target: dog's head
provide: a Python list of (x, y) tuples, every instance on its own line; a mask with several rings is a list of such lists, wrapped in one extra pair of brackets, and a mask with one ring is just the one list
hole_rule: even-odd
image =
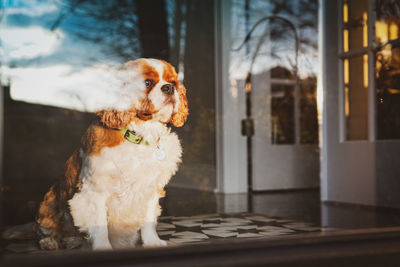
[(165, 61), (154, 59), (138, 59), (126, 63), (124, 73), (127, 75), (121, 89), (122, 102), (127, 103), (124, 108), (113, 108), (96, 112), (102, 123), (111, 128), (116, 128), (121, 129), (127, 127), (133, 120), (139, 123), (147, 121), (156, 121), (164, 123), (171, 122), (174, 126), (179, 127), (183, 125), (188, 114), (188, 107), (185, 87), (179, 81), (174, 67)]

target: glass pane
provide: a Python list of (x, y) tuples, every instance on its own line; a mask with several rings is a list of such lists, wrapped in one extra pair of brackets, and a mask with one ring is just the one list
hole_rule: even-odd
[(377, 1), (376, 39), (379, 45), (379, 50), (376, 54), (376, 84), (377, 118), (377, 128), (378, 139), (400, 139), (400, 41), (399, 37), (400, 21), (400, 3), (396, 1)]
[(301, 144), (318, 144), (318, 135), (317, 104), (317, 82), (316, 77), (309, 77), (308, 79), (304, 80), (300, 83), (300, 140)]
[[(318, 1), (314, 0), (284, 1), (254, 0), (244, 1), (236, 0), (232, 1), (231, 34), (230, 73), (231, 93), (235, 100), (235, 109), (243, 110), (241, 119), (251, 119), (254, 123), (254, 134), (251, 138), (251, 144), (247, 143), (247, 151), (251, 151), (251, 157), (249, 167), (251, 171), (252, 187), (254, 191), (269, 190), (284, 190), (290, 188), (317, 188), (319, 181), (319, 166), (318, 129), (316, 103), (316, 79), (319, 65), (318, 58)], [(250, 92), (251, 118), (246, 118), (245, 112), (247, 104), (245, 100), (247, 90)], [(245, 86), (247, 77), (251, 72), (251, 86)]]
[(347, 52), (352, 49), (360, 48), (368, 46), (368, 31), (367, 18), (367, 0), (349, 0), (344, 2), (343, 11), (343, 20), (344, 24), (343, 39), (344, 52)]
[[(127, 0), (113, 1), (38, 1), (23, 0), (19, 1), (0, 1), (1, 22), (0, 73), (2, 96), (0, 106), (4, 113), (4, 126), (1, 130), (4, 138), (2, 165), (2, 174), (0, 178), (1, 208), (0, 220), (2, 225), (11, 226), (35, 221), (39, 206), (51, 186), (63, 180), (65, 162), (81, 144), (80, 140), (90, 125), (100, 123), (94, 111), (106, 108), (119, 108), (119, 103), (130, 100), (131, 93), (121, 99), (119, 73), (125, 62), (142, 57), (150, 57), (168, 61), (176, 68), (180, 82), (187, 87), (190, 117), (182, 128), (169, 127), (178, 135), (185, 152), (184, 160), (169, 186), (212, 192), (216, 187), (215, 120), (215, 94), (214, 79), (204, 79), (204, 77), (214, 77), (214, 21), (213, 4), (209, 1), (156, 0), (136, 1)], [(192, 206), (193, 211), (213, 214), (216, 210), (215, 199), (207, 196), (208, 206), (199, 196), (201, 209)], [(169, 200), (162, 203), (164, 215), (170, 215), (170, 210), (180, 210), (180, 216), (191, 211), (180, 209)], [(183, 195), (181, 189), (173, 195)], [(1, 245), (9, 245), (1, 240)]]
[[(316, 102), (316, 84), (313, 85), (313, 92), (301, 89), (303, 81), (307, 84), (312, 80), (316, 83), (317, 63), (317, 1), (292, 1), (288, 2), (282, 1), (271, 2), (267, 1), (247, 1), (233, 1), (233, 9), (231, 34), (233, 50), (231, 54), (231, 79), (235, 81), (233, 87), (235, 92), (241, 97), (244, 91), (243, 82), (248, 72), (252, 69), (252, 109), (256, 127), (260, 128), (255, 138), (269, 137), (272, 144), (318, 143), (314, 137), (318, 136), (318, 127), (314, 127), (317, 123)], [(298, 69), (299, 104), (296, 112), (294, 98), (296, 83), (296, 62)], [(262, 19), (247, 42), (243, 44), (247, 32), (251, 31), (253, 26)], [(296, 57), (295, 37), (294, 30), (295, 28), (299, 41), (299, 48), (297, 62)], [(309, 105), (314, 105), (314, 112), (309, 112)], [(299, 121), (295, 119), (295, 112), (299, 113), (297, 117)], [(262, 82), (260, 76), (266, 77)], [(308, 126), (309, 121), (313, 126)], [(269, 99), (270, 103), (265, 104)]]
[(361, 56), (347, 59), (344, 60), (344, 105), (346, 121), (346, 140), (366, 140), (368, 137), (368, 55)]
[(294, 144), (295, 140), (294, 117), (294, 85), (288, 85), (272, 84), (271, 87), (271, 144)]

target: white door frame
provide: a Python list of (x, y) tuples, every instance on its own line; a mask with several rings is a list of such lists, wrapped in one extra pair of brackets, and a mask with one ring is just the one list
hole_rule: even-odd
[(245, 111), (244, 98), (234, 96), (231, 92), (231, 87), (229, 78), (230, 38), (230, 22), (231, 0), (219, 0), (214, 2), (215, 26), (215, 67), (216, 73), (215, 77), (216, 89), (216, 147), (217, 175), (216, 192), (221, 193), (247, 193), (247, 158), (246, 140), (241, 134), (241, 118), (244, 117)]
[(343, 56), (342, 49), (343, 42), (342, 37), (342, 1), (320, 0), (320, 59), (321, 63), (319, 91), (324, 93), (318, 96), (323, 100), (323, 105), (320, 110), (322, 115), (321, 150), (321, 201), (341, 202), (374, 206), (380, 206), (400, 208), (400, 196), (397, 192), (400, 187), (400, 140), (377, 140), (377, 128), (375, 84), (375, 53), (373, 49), (375, 45), (375, 15), (374, 11), (375, 1), (369, 0), (368, 15), (368, 41), (369, 47), (363, 49), (368, 55), (368, 134), (368, 139), (360, 141), (345, 141), (344, 89), (343, 84), (343, 65), (340, 57)]
[[(339, 57), (342, 44), (341, 32), (342, 16), (341, 1), (320, 0), (321, 22), (320, 41), (321, 83), (323, 94), (322, 120), (321, 157), (321, 200), (326, 201), (345, 202), (369, 205), (374, 205), (376, 201), (375, 188), (375, 145), (373, 141), (375, 137), (374, 130), (375, 121), (374, 110), (369, 110), (369, 139), (360, 141), (345, 141), (345, 121), (344, 119), (343, 68)], [(373, 101), (372, 92), (374, 88), (370, 78), (369, 87), (369, 99)], [(373, 57), (369, 56), (369, 66), (371, 67)], [(370, 31), (371, 25), (371, 18), (368, 21)]]

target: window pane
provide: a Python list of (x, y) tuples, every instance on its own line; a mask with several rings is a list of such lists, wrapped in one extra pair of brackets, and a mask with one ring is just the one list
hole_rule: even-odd
[[(213, 5), (208, 1), (151, 0), (143, 1), (63, 1), (3, 1), (0, 9), (4, 17), (1, 21), (1, 58), (0, 81), (4, 86), (4, 138), (3, 177), (0, 181), (0, 192), (3, 196), (0, 206), (0, 222), (10, 225), (33, 221), (37, 213), (39, 204), (50, 187), (62, 177), (65, 162), (75, 149), (79, 147), (81, 139), (87, 128), (97, 117), (93, 112), (102, 108), (110, 108), (119, 96), (118, 72), (126, 61), (142, 57), (153, 57), (171, 62), (188, 91), (187, 97), (190, 107), (190, 118), (183, 127), (176, 130), (185, 149), (184, 163), (169, 185), (212, 191), (215, 187), (215, 119), (214, 80), (203, 77), (214, 77), (214, 20)], [(211, 207), (208, 213), (215, 211), (215, 207)]]
[(344, 105), (346, 121), (346, 140), (364, 140), (368, 138), (368, 68), (368, 55), (361, 56), (347, 59), (344, 60), (344, 84), (345, 82), (344, 91)]
[(317, 82), (315, 77), (310, 77), (300, 82), (300, 140), (301, 144), (318, 144), (318, 132), (317, 109)]
[(271, 140), (272, 144), (294, 144), (294, 86), (290, 85), (272, 84), (271, 87)]
[(376, 55), (376, 87), (378, 139), (400, 139), (400, 47), (399, 38), (400, 16), (400, 3), (393, 1), (377, 1), (376, 38), (380, 48)]
[[(310, 125), (317, 125), (317, 113), (315, 107), (315, 84), (312, 92), (307, 89), (301, 88), (304, 80), (307, 84), (316, 77), (318, 64), (317, 47), (317, 2), (310, 0), (303, 1), (250, 1), (246, 7), (245, 1), (233, 1), (232, 27), (231, 29), (232, 43), (230, 79), (234, 81), (234, 91), (240, 99), (244, 94), (244, 80), (252, 67), (252, 107), (256, 136), (264, 139), (268, 138), (271, 144), (295, 144), (317, 143), (318, 127), (311, 127)], [(299, 92), (298, 107), (295, 108), (296, 66), (297, 70)], [(246, 34), (257, 24), (250, 38), (244, 43)], [(294, 33), (295, 28), (299, 43), (298, 56), (296, 61), (296, 37)], [(309, 112), (313, 107), (315, 112)], [(314, 107), (310, 106), (313, 101)]]
[(347, 52), (349, 50), (368, 46), (368, 39), (367, 16), (367, 1), (365, 0), (359, 1), (349, 0), (345, 1), (343, 9), (343, 20), (345, 28), (343, 34), (343, 40), (344, 52)]

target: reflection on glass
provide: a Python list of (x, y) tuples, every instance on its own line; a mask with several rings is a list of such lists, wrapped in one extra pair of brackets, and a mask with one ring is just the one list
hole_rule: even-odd
[[(346, 140), (364, 140), (368, 138), (368, 54), (360, 56), (345, 56), (343, 61), (344, 103), (343, 107), (346, 120)], [(343, 52), (351, 52), (357, 49), (368, 47), (368, 26), (367, 1), (363, 0), (362, 1), (346, 0), (343, 5)]]
[(290, 85), (272, 84), (271, 87), (271, 140), (272, 144), (294, 144), (294, 90), (294, 86)]
[(344, 48), (344, 52), (348, 52), (349, 50), (349, 33), (347, 29), (346, 28), (343, 32)]
[[(233, 1), (231, 34), (233, 48), (239, 47), (251, 27), (264, 18), (269, 18), (257, 27), (243, 49), (231, 53), (231, 77), (241, 85), (251, 67), (254, 51), (258, 51), (253, 66), (253, 78), (263, 73), (270, 77), (265, 82), (252, 85), (254, 96), (252, 109), (255, 115), (254, 121), (257, 127), (268, 128), (265, 133), (269, 133), (271, 144), (318, 144), (318, 128), (310, 125), (317, 125), (317, 114), (315, 110), (316, 96), (316, 84), (312, 85), (315, 81), (317, 62), (317, 1), (310, 0), (296, 1), (274, 1), (259, 0), (250, 2), (240, 1)], [(296, 54), (294, 28), (296, 30), (299, 40), (298, 60), (296, 61)], [(298, 90), (298, 105), (295, 98), (296, 77)], [(239, 88), (239, 93), (244, 93), (245, 88)], [(259, 110), (265, 106), (269, 109), (265, 111)], [(264, 99), (258, 99), (261, 95), (267, 97)], [(267, 105), (261, 102), (270, 101)], [(298, 71), (296, 76), (296, 66)], [(264, 126), (259, 124), (269, 124)]]
[(397, 1), (390, 1), (382, 0), (377, 2), (377, 19), (375, 27), (376, 31), (376, 39), (379, 46), (376, 55), (376, 91), (377, 113), (377, 131), (378, 139), (400, 139), (400, 44), (399, 39), (400, 17), (400, 3)]
[(367, 13), (365, 10), (363, 13), (362, 25), (363, 29), (363, 47), (367, 47), (368, 45), (368, 27), (367, 20), (368, 18)]
[(350, 113), (349, 98), (349, 88), (347, 85), (344, 87), (345, 91), (345, 113), (346, 119), (348, 118)]
[[(271, 144), (295, 144), (295, 120), (294, 99), (295, 95), (294, 91), (296, 82), (288, 70), (276, 67), (276, 68), (271, 69), (271, 114)], [(318, 144), (318, 139), (317, 105), (316, 104), (316, 78), (311, 76), (299, 81), (300, 99), (300, 144)]]
[(344, 28), (348, 33), (348, 39), (344, 37), (345, 45), (344, 45), (346, 53), (346, 48), (351, 49), (361, 48), (367, 46), (368, 39), (367, 34), (368, 29), (367, 24), (367, 0), (348, 0), (344, 2), (343, 15)]
[(368, 138), (368, 89), (365, 85), (365, 78), (368, 74), (364, 59), (367, 55), (344, 59), (344, 79), (345, 83), (344, 87), (345, 93), (345, 101), (344, 105), (346, 118), (346, 140), (364, 140)]
[(4, 162), (2, 186), (8, 188), (2, 205), (5, 216), (0, 216), (3, 223), (10, 225), (33, 221), (39, 204), (48, 188), (61, 176), (66, 159), (79, 144), (82, 136), (90, 123), (97, 118), (91, 112), (107, 105), (114, 94), (118, 94), (118, 86), (110, 82), (118, 70), (126, 61), (140, 57), (154, 57), (170, 61), (179, 73), (179, 77), (188, 89), (191, 116), (186, 125), (178, 130), (185, 150), (184, 162), (173, 180), (177, 185), (210, 191), (215, 188), (215, 144), (214, 81), (203, 77), (213, 77), (214, 73), (213, 34), (214, 24), (209, 2), (176, 0), (154, 1), (36, 1), (2, 1), (1, 40), (1, 71), (0, 76), (4, 92)]
[(317, 95), (316, 85), (317, 85), (316, 77), (312, 76), (305, 79), (300, 82), (300, 144), (318, 144), (318, 131), (317, 110)]
[(287, 69), (280, 67), (276, 67), (271, 69), (270, 73), (271, 77), (271, 127), (271, 144), (295, 144), (295, 121), (294, 114), (295, 81), (293, 78), (293, 74)]

